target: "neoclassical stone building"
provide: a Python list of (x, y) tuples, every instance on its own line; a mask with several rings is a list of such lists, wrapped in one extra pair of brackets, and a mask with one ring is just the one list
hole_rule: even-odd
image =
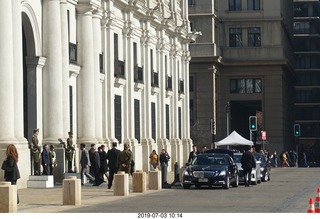
[[(42, 145), (46, 143), (55, 145), (58, 159), (58, 166), (54, 175), (58, 182), (64, 178), (65, 166), (64, 150), (58, 139), (66, 140), (69, 131), (73, 131), (75, 144), (86, 143), (88, 149), (92, 143), (109, 147), (113, 141), (118, 142), (121, 150), (123, 143), (129, 142), (133, 152), (137, 170), (149, 171), (148, 157), (152, 149), (159, 151), (165, 147), (171, 156), (171, 169), (176, 161), (181, 165), (185, 162), (191, 146), (189, 116), (189, 62), (190, 58), (188, 44), (195, 39), (195, 34), (189, 31), (188, 8), (186, 1), (158, 0), (20, 0), (15, 1), (0, 1), (0, 122), (0, 159), (4, 160), (7, 144), (14, 143), (18, 148), (20, 157), (19, 164), (21, 178), (18, 182), (18, 187), (26, 187), (28, 178), (31, 172), (29, 143), (31, 139), (33, 130), (38, 127), (40, 131), (39, 139)], [(79, 157), (77, 153), (75, 164), (77, 168)]]

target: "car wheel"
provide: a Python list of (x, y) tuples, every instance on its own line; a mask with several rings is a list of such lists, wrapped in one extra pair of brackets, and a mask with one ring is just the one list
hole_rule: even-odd
[(183, 184), (183, 188), (186, 189), (190, 189), (191, 185), (187, 184)]
[(228, 175), (225, 182), (225, 185), (223, 185), (223, 189), (229, 189), (230, 187), (230, 180)]
[(267, 173), (266, 172), (263, 178), (264, 183), (265, 182), (269, 181), (269, 174)]
[(270, 181), (271, 177), (271, 176), (270, 172), (268, 176), (268, 181)]
[(238, 187), (239, 185), (239, 177), (240, 176), (236, 175), (235, 182), (231, 185), (234, 187)]

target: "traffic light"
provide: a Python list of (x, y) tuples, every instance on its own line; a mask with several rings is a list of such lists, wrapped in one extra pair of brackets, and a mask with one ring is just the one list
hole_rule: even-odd
[(294, 124), (294, 136), (300, 136), (300, 124)]
[(249, 130), (254, 131), (258, 130), (257, 129), (257, 117), (255, 116), (250, 116), (249, 119)]

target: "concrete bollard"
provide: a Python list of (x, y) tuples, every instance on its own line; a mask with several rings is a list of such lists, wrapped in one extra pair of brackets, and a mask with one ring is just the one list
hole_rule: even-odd
[(11, 182), (0, 182), (0, 213), (17, 213), (17, 186), (15, 185), (11, 185)]
[(146, 192), (146, 173), (141, 170), (137, 170), (137, 171), (133, 173), (132, 184), (132, 191), (135, 192), (143, 193)]
[(81, 181), (79, 178), (78, 180), (76, 176), (69, 176), (68, 178), (63, 180), (63, 205), (81, 205)]
[(123, 171), (118, 171), (118, 173), (114, 175), (114, 192), (114, 196), (128, 196), (129, 194), (129, 175), (127, 174)]
[(149, 189), (152, 190), (161, 190), (162, 188), (162, 184), (161, 171), (153, 170), (155, 171), (149, 171)]

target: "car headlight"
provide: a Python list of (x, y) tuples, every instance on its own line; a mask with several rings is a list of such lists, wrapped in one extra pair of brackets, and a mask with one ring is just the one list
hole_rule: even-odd
[(265, 168), (264, 167), (260, 167), (260, 171), (263, 172)]
[(219, 174), (221, 176), (225, 176), (226, 174), (226, 170), (222, 170)]
[(183, 174), (186, 176), (191, 176), (192, 174), (192, 172), (188, 170), (185, 170)]

